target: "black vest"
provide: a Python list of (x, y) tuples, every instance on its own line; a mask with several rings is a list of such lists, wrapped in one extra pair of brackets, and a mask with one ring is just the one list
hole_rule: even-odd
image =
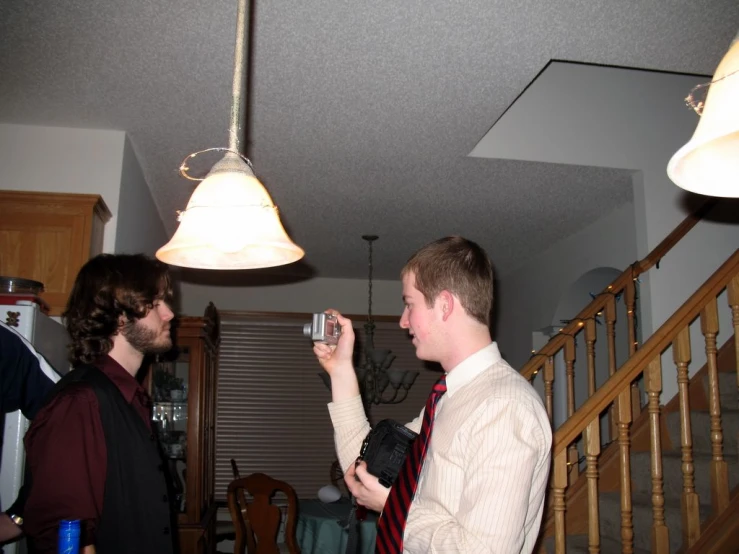
[(167, 468), (162, 457), (157, 437), (149, 430), (139, 414), (125, 399), (114, 383), (101, 371), (93, 366), (81, 366), (67, 374), (56, 386), (55, 393), (72, 383), (86, 383), (95, 393), (99, 404), (100, 416), (105, 437), (107, 453), (107, 470), (102, 514), (96, 531), (95, 547), (98, 554), (170, 554), (174, 552), (174, 543), (177, 530), (171, 505), (167, 481)]

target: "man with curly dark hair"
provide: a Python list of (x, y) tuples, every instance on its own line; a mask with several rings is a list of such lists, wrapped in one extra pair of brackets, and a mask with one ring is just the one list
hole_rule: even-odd
[(63, 317), (71, 338), (70, 356), (75, 368), (57, 384), (48, 403), (37, 415), (25, 438), (31, 485), (25, 511), (24, 530), (29, 538), (30, 552), (51, 553), (57, 552), (58, 521), (65, 519), (81, 519), (81, 553), (114, 553), (165, 554), (174, 552), (175, 528), (165, 473), (166, 469), (151, 421), (151, 398), (136, 379), (145, 355), (166, 352), (171, 348), (170, 323), (174, 316), (170, 306), (172, 291), (168, 266), (144, 255), (122, 255), (102, 254), (88, 261), (78, 273)]

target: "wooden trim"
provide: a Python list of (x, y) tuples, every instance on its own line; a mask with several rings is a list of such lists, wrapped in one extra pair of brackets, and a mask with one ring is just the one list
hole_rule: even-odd
[(739, 511), (739, 488), (735, 488), (732, 494), (732, 498), (726, 510), (717, 516), (713, 514), (705, 523), (700, 537), (684, 554), (736, 554), (739, 541), (739, 519), (737, 515)]

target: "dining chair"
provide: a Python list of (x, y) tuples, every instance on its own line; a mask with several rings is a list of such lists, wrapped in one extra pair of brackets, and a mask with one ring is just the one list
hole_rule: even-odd
[[(246, 477), (235, 479), (228, 486), (227, 495), (229, 511), (233, 520), (236, 534), (234, 554), (279, 554), (283, 552), (277, 542), (282, 512), (279, 507), (271, 502), (276, 491), (282, 492), (287, 498), (288, 504), (285, 525), (285, 545), (289, 554), (300, 554), (296, 536), (298, 497), (293, 488), (287, 483), (273, 478), (263, 473), (253, 473)], [(251, 501), (246, 501), (247, 495), (251, 497)]]
[(230, 461), (233, 477), (234, 479), (238, 479), (241, 477), (237, 463), (235, 459), (231, 457)]

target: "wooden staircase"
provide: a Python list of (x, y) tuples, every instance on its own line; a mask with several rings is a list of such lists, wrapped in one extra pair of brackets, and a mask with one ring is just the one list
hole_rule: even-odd
[[(632, 265), (535, 354), (520, 372), (533, 384), (542, 379), (545, 404), (551, 419), (555, 402), (553, 387), (556, 362), (566, 365), (566, 402), (568, 419), (555, 431), (547, 510), (542, 527), (539, 551), (561, 554), (573, 552), (676, 553), (739, 553), (739, 396), (739, 249), (642, 345), (638, 345), (635, 321), (637, 277), (655, 265), (713, 205), (712, 201), (676, 228), (647, 258)], [(588, 351), (581, 369), (588, 372), (589, 398), (575, 410), (574, 391), (576, 340), (584, 340)], [(595, 387), (596, 362), (593, 345), (601, 317), (605, 324), (609, 378), (599, 389)], [(625, 304), (630, 358), (616, 368), (616, 304), (621, 298)], [(665, 375), (677, 375), (678, 394), (663, 407), (659, 403), (663, 377), (662, 364), (670, 361)], [(729, 308), (731, 329), (722, 329), (721, 337), (731, 336), (718, 351), (716, 341), (719, 329), (719, 301)], [(690, 377), (691, 349), (705, 351), (706, 365)]]

